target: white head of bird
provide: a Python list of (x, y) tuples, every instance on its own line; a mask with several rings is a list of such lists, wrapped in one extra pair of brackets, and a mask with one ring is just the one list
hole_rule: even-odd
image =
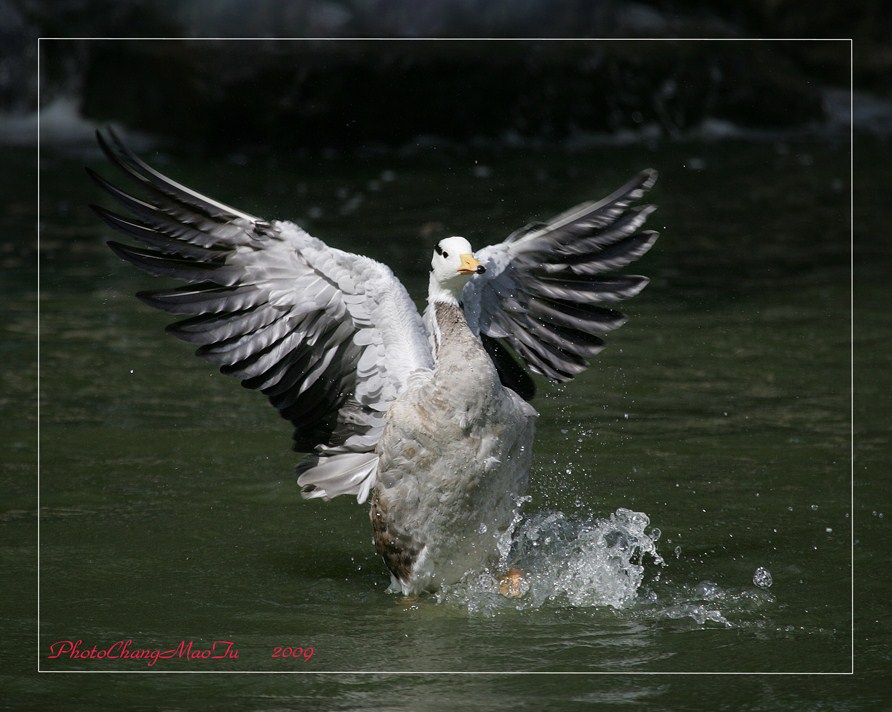
[(436, 246), (432, 257), (431, 268), (429, 301), (445, 301), (454, 303), (458, 301), (458, 297), (469, 278), (475, 274), (481, 274), (486, 271), (484, 266), (480, 264), (474, 256), (470, 243), (463, 237), (453, 236), (441, 240)]

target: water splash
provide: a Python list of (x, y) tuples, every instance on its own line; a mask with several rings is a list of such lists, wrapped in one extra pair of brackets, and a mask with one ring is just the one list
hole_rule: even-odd
[(645, 574), (644, 560), (648, 554), (657, 565), (664, 564), (655, 546), (658, 537), (645, 532), (651, 521), (645, 514), (622, 508), (606, 519), (599, 520), (589, 517), (574, 520), (559, 512), (539, 513), (522, 522), (515, 533), (512, 563), (523, 571), (530, 586), (527, 605), (538, 607), (549, 601), (565, 602), (575, 607), (605, 606), (623, 608), (634, 600)]
[(621, 508), (605, 519), (599, 519), (590, 514), (572, 518), (559, 511), (545, 511), (521, 518), (518, 513), (513, 527), (505, 537), (498, 570), (503, 572), (514, 566), (523, 572), (523, 588), (521, 597), (507, 598), (499, 593), (499, 579), (490, 572), (475, 572), (461, 582), (442, 590), (437, 596), (438, 602), (456, 602), (467, 605), (469, 612), (492, 615), (504, 608), (533, 609), (550, 604), (585, 608), (608, 607), (621, 610), (636, 600), (648, 567), (665, 565), (655, 546), (660, 530), (647, 531), (651, 521), (646, 514)]
[(641, 618), (652, 619), (688, 620), (700, 626), (715, 624), (728, 628), (753, 625), (759, 627), (761, 615), (777, 601), (767, 590), (759, 589), (723, 587), (712, 581), (704, 580), (694, 585), (682, 584), (660, 585), (658, 594), (654, 589), (646, 597), (650, 602), (635, 612)]
[[(471, 615), (494, 616), (509, 611), (570, 608), (577, 610), (591, 610), (593, 615), (610, 614), (636, 620), (675, 620), (690, 625), (732, 627), (750, 624), (759, 625), (759, 619), (776, 601), (765, 585), (770, 574), (754, 577), (755, 588), (735, 589), (706, 579), (696, 583), (670, 582), (664, 574), (670, 574), (674, 560), (683, 557), (682, 549), (676, 545), (670, 562), (664, 561), (656, 546), (661, 534), (646, 514), (622, 508), (605, 518), (598, 518), (580, 508), (571, 515), (553, 510), (522, 516), (519, 509), (531, 498), (519, 499), (514, 521), (502, 540), (500, 564), (491, 571), (471, 572), (459, 583), (446, 587), (435, 596), (435, 601), (465, 607)], [(520, 594), (514, 597), (505, 597), (506, 585), (500, 575), (512, 568), (520, 569), (524, 576), (513, 592)]]

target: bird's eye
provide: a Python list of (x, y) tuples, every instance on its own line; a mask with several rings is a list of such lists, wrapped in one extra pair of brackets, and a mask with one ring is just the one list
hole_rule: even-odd
[(448, 253), (446, 251), (442, 251), (442, 256), (444, 259), (449, 257)]

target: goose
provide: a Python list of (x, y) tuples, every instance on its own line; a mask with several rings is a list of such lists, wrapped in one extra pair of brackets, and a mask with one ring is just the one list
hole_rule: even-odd
[[(422, 315), (393, 271), (378, 261), (329, 246), (292, 222), (261, 219), (200, 194), (158, 172), (133, 153), (111, 128), (96, 132), (106, 158), (134, 185), (128, 193), (89, 168), (89, 176), (124, 209), (125, 215), (97, 205), (90, 206), (107, 225), (144, 246), (108, 241), (114, 253), (149, 274), (184, 281), (185, 285), (136, 293), (147, 305), (186, 317), (167, 326), (174, 336), (198, 346), (196, 354), (265, 396), (293, 428), (293, 449), (304, 455), (295, 470), (303, 498), (328, 500), (346, 494), (369, 504), (373, 544), (391, 574), (391, 590), (410, 598), (458, 582), (468, 573), (496, 567), (528, 486), (537, 411), (530, 405), (535, 389), (532, 372), (554, 382), (567, 382), (583, 371), (603, 346), (603, 334), (624, 324), (625, 316), (610, 305), (638, 294), (648, 283), (647, 277), (614, 273), (650, 250), (658, 233), (640, 229), (654, 206), (636, 204), (656, 181), (656, 171), (647, 169), (602, 200), (583, 203), (545, 222), (527, 225), (500, 241), (475, 252), (466, 238), (454, 236), (439, 240), (432, 253), (427, 304)], [(511, 568), (498, 589), (507, 595), (522, 595), (522, 573)]]

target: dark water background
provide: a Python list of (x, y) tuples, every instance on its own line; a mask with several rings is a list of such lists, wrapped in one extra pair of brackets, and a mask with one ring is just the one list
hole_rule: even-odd
[[(33, 700), (90, 708), (103, 698), (123, 707), (184, 709), (206, 703), (208, 679), (216, 685), (215, 706), (255, 709), (451, 709), (470, 700), (489, 709), (574, 708), (582, 703), (654, 709), (874, 709), (886, 704), (877, 679), (889, 666), (888, 557), (878, 554), (878, 541), (887, 539), (889, 400), (888, 314), (888, 197), (875, 189), (886, 179), (888, 146), (875, 138), (856, 142), (855, 446), (853, 487), (851, 333), (852, 194), (849, 135), (804, 135), (758, 139), (704, 137), (563, 149), (426, 144), (399, 151), (286, 155), (250, 160), (238, 154), (199, 160), (177, 151), (146, 151), (146, 157), (183, 183), (258, 215), (293, 219), (332, 245), (382, 259), (421, 301), (431, 246), (443, 234), (462, 234), (481, 247), (527, 222), (606, 193), (644, 166), (662, 173), (650, 199), (660, 206), (649, 222), (663, 237), (634, 270), (652, 276), (651, 286), (624, 308), (630, 318), (586, 374), (564, 387), (540, 386), (540, 419), (528, 514), (561, 517), (575, 536), (596, 529), (620, 507), (648, 515), (662, 564), (645, 556), (642, 580), (620, 606), (609, 606), (579, 587), (534, 605), (494, 603), (475, 589), (404, 605), (386, 591), (387, 577), (370, 544), (366, 508), (350, 500), (302, 502), (293, 479), (288, 427), (263, 400), (191, 356), (189, 347), (161, 333), (167, 319), (136, 302), (132, 293), (157, 284), (116, 259), (103, 244), (109, 235), (85, 206), (100, 199), (82, 165), (106, 170), (96, 149), (85, 145), (42, 147), (40, 167), (40, 287), (35, 289), (33, 150), (12, 149), (4, 184), (3, 295), (7, 313), (3, 343), (4, 557), (32, 594), (36, 583), (34, 495), (37, 353), (39, 347), (39, 613), (28, 596), (7, 595), (2, 708)], [(133, 648), (172, 648), (182, 641), (235, 640), (238, 661), (114, 661), (49, 659), (52, 643), (83, 638), (85, 649), (133, 638)], [(46, 671), (351, 672), (338, 676), (232, 675), (14, 675), (36, 665)], [(276, 646), (314, 648), (310, 661), (272, 659)], [(471, 675), (482, 672), (606, 673), (602, 676)], [(629, 579), (605, 573), (604, 589), (628, 588)], [(761, 673), (742, 676), (662, 676), (666, 673)], [(760, 566), (772, 574), (770, 588), (753, 584)], [(465, 677), (406, 675), (432, 671), (463, 673)], [(570, 541), (555, 544), (558, 557), (572, 553)], [(557, 537), (561, 529), (543, 523), (542, 534)], [(594, 548), (572, 560), (591, 564)]]

